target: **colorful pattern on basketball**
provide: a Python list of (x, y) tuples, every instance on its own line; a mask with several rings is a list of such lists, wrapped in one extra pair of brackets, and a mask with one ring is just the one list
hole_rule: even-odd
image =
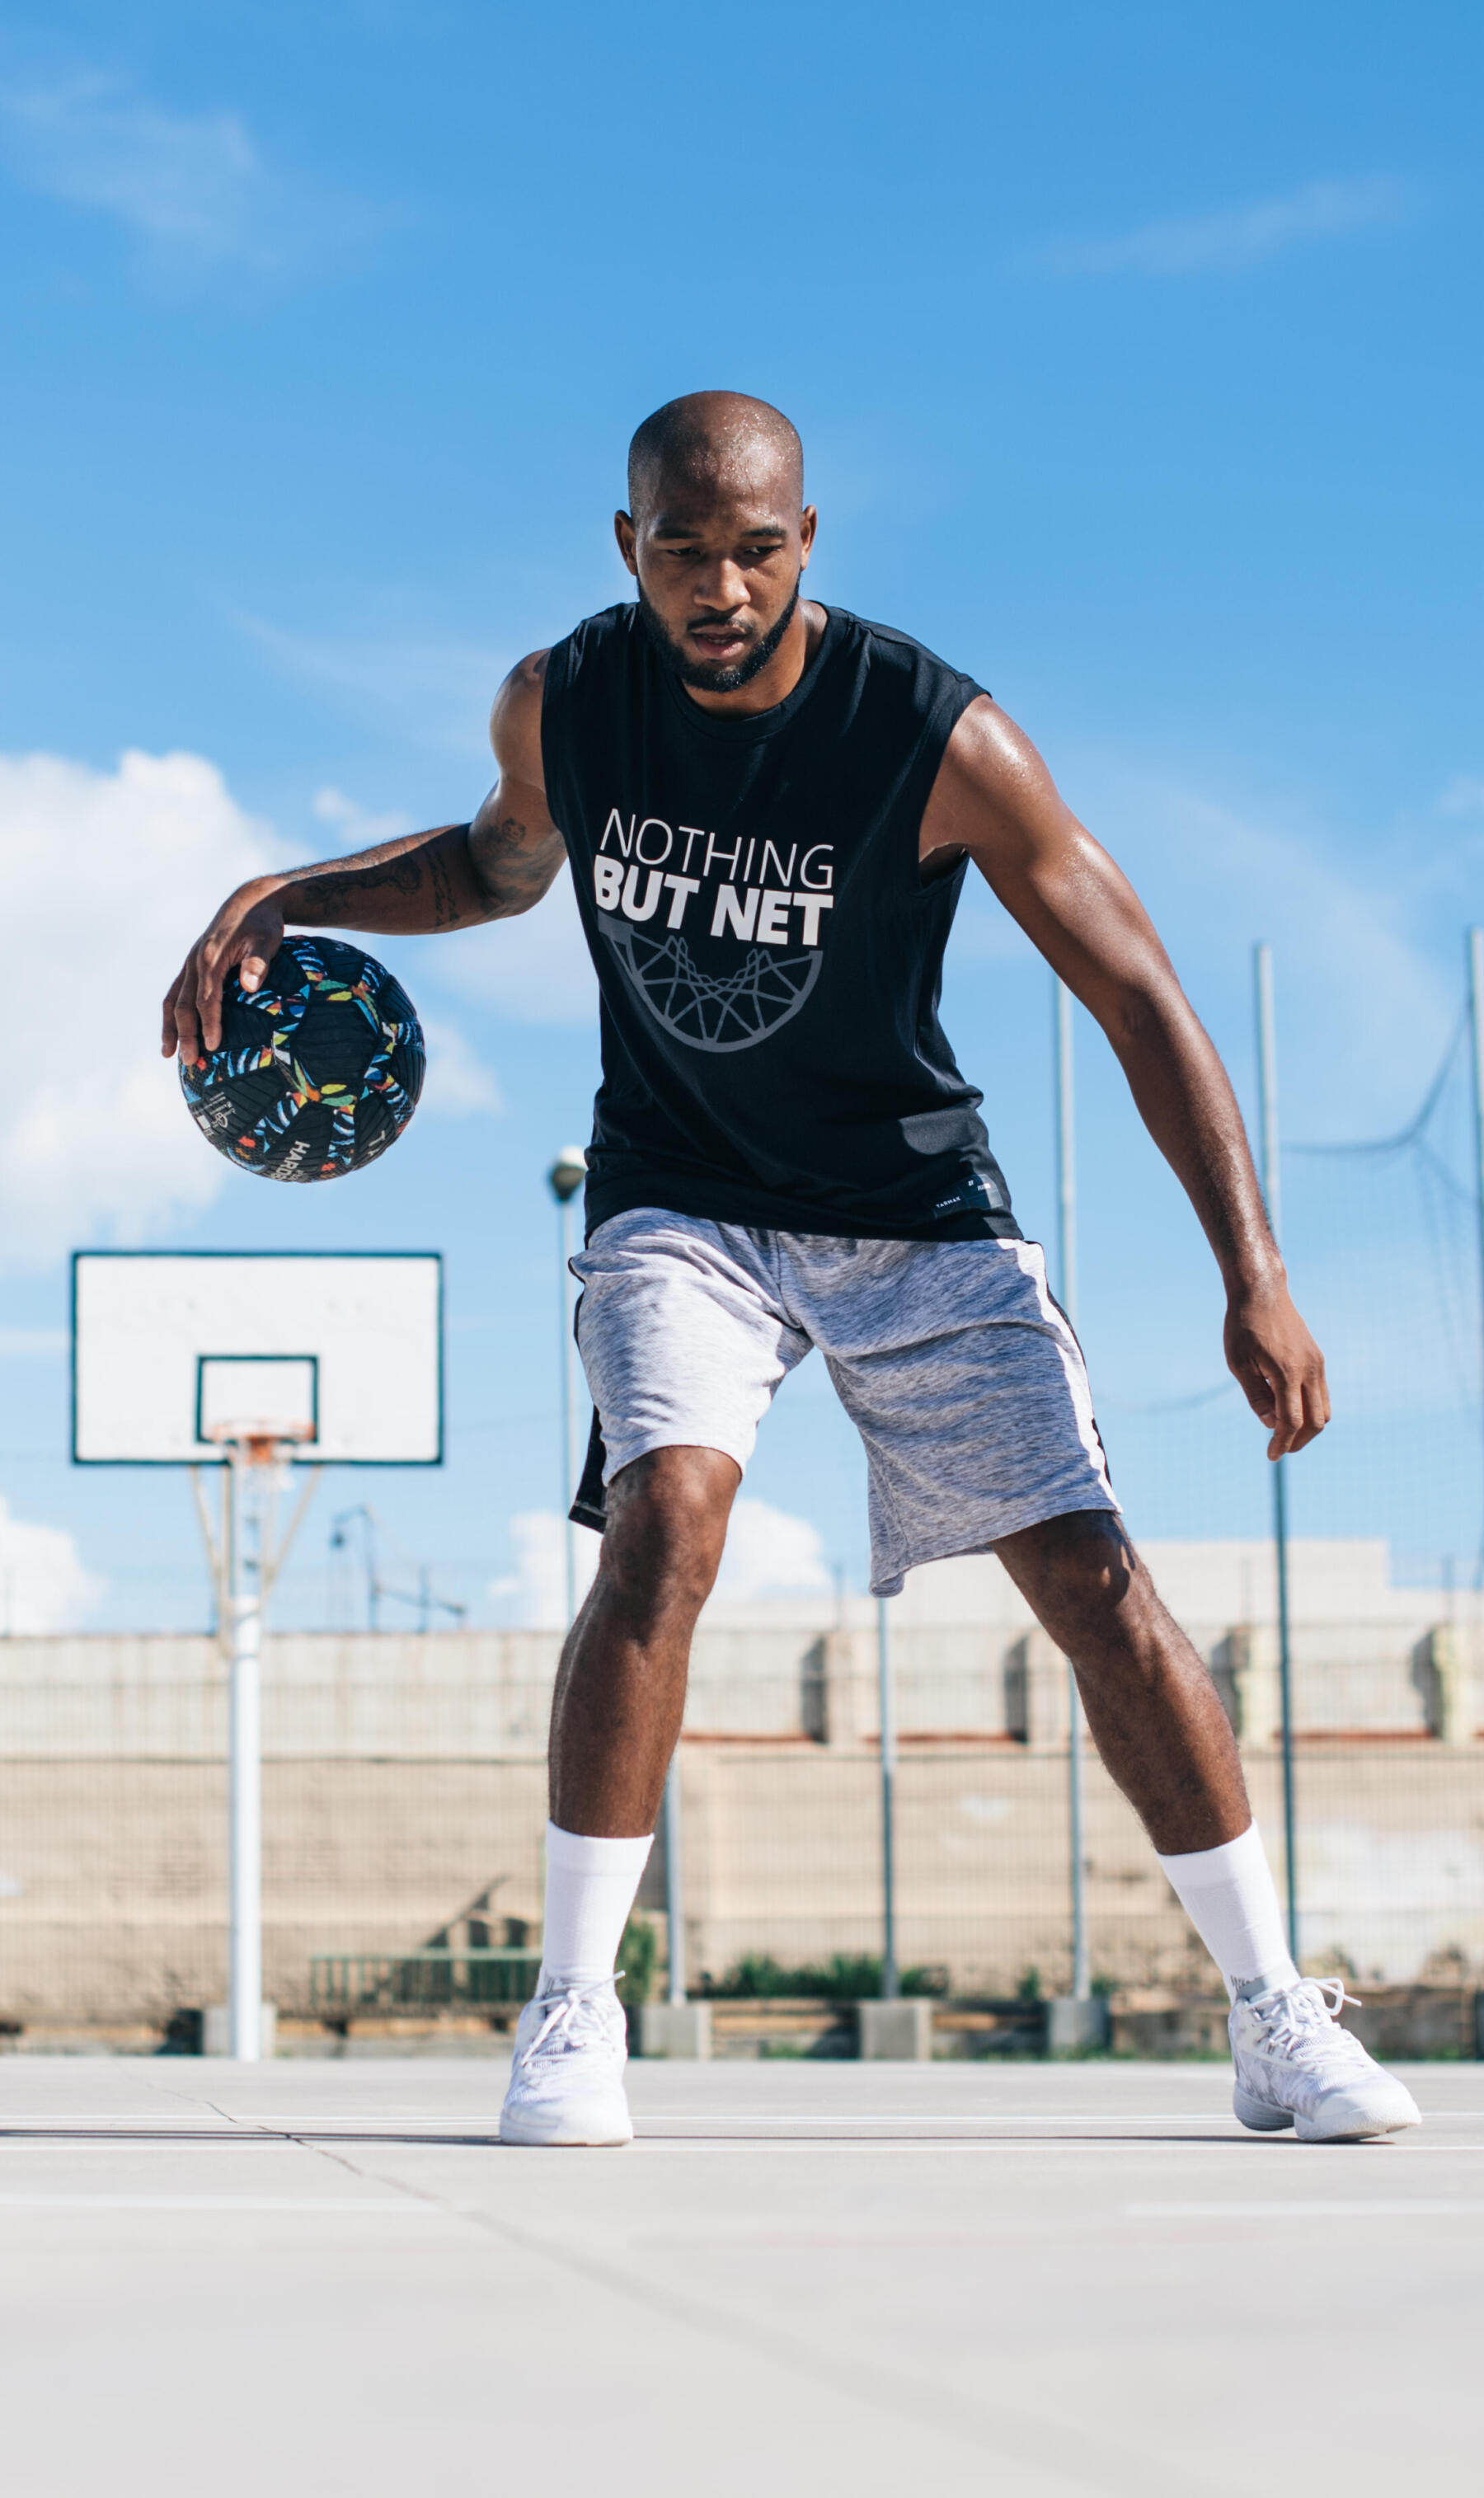
[(383, 966), (347, 945), (314, 936), (285, 938), (259, 991), (246, 994), (234, 971), (223, 996), (221, 1046), (179, 1065), (181, 1086), (195, 1123), (218, 1151), (243, 1169), (282, 1181), (316, 1181), (360, 1169), (385, 1151), (406, 1125), (419, 1099), (425, 1069), (424, 1041), (415, 1011), (400, 984)]

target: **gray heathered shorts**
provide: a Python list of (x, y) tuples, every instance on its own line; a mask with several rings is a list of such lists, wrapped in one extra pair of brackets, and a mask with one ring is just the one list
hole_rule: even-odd
[(1038, 1244), (991, 1239), (918, 1243), (768, 1232), (642, 1208), (604, 1221), (572, 1265), (582, 1286), (578, 1343), (604, 1442), (603, 1483), (652, 1449), (678, 1444), (718, 1448), (744, 1469), (777, 1386), (815, 1345), (868, 1454), (873, 1593), (895, 1594), (907, 1570), (932, 1559), (984, 1551), (1002, 1537), (1064, 1512), (1115, 1509), (1079, 1343), (1048, 1291), (1044, 1255)]

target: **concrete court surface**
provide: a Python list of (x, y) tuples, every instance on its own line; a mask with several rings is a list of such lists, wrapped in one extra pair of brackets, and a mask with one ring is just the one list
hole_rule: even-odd
[(204, 2491), (217, 2498), (532, 2489), (547, 2498), (763, 2498), (981, 2487), (1019, 2498), (1213, 2498), (1274, 2487), (1350, 2497), (1474, 2486), (1484, 2452), (1477, 2390), (1484, 2337), (1484, 2070), (1467, 2066), (1410, 2068), (1427, 2126), (1392, 2144), (1324, 2149), (1242, 2134), (1229, 2114), (1227, 2071), (1217, 2066), (650, 2063), (630, 2069), (639, 2141), (627, 2152), (510, 2152), (493, 2142), (504, 2066), (495, 2060), (268, 2064), (19, 2057), (0, 2059), (0, 2482), (9, 2498)]

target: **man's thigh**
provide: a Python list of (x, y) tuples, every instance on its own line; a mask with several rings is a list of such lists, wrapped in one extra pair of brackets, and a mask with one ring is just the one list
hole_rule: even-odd
[(758, 1424), (782, 1379), (809, 1348), (808, 1338), (791, 1326), (778, 1302), (770, 1259), (758, 1234), (647, 1208), (600, 1224), (572, 1266), (583, 1287), (578, 1313), (578, 1343), (602, 1435), (604, 1482), (652, 1450), (672, 1445), (717, 1449), (744, 1469), (751, 1456)]
[(817, 1252), (805, 1251), (801, 1265), (819, 1278), (797, 1312), (823, 1352), (838, 1391), (866, 1446), (870, 1474), (873, 1590), (894, 1593), (905, 1571), (927, 1560), (987, 1550), (1003, 1538), (1064, 1513), (1115, 1509), (1081, 1348), (1048, 1289), (1043, 1252), (1032, 1242), (862, 1243), (831, 1272)]

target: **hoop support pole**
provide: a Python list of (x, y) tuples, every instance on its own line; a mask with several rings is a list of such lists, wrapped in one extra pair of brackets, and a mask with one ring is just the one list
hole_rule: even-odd
[(231, 1650), (229, 1699), (229, 1905), (230, 1928), (229, 2020), (231, 2054), (236, 2061), (258, 2062), (261, 2055), (262, 1952), (261, 1859), (261, 1637), (262, 1616), (260, 1494), (248, 1449), (235, 1441), (229, 1449), (232, 1521)]

